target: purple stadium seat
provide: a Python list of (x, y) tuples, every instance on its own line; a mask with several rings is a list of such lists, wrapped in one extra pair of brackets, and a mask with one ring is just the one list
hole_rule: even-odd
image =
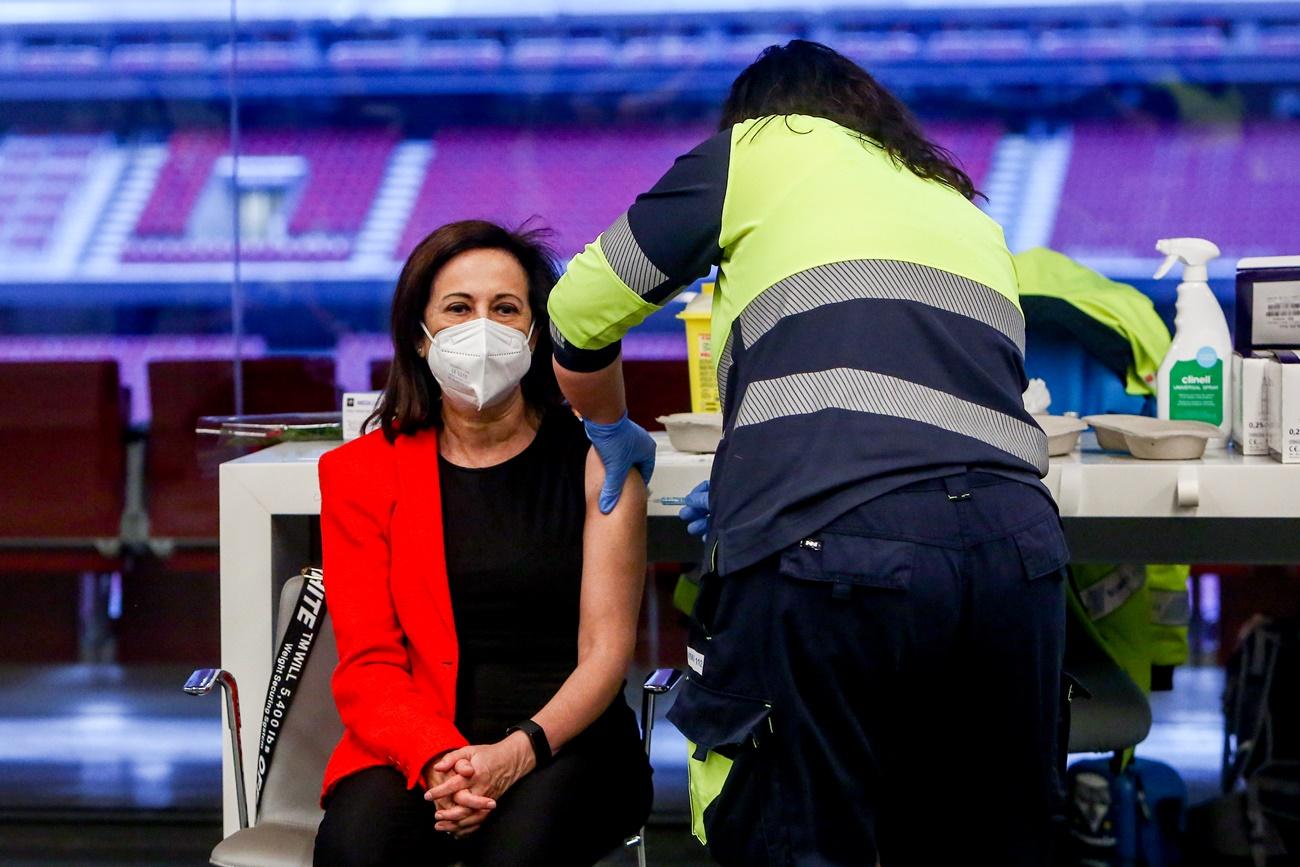
[[(1215, 240), (1227, 257), (1295, 253), (1300, 181), (1291, 167), (1300, 148), (1300, 121), (1193, 127), (1168, 127), (1099, 123), (1081, 124), (1075, 128), (1073, 152), (1058, 211), (1052, 246), (1074, 255), (1154, 258), (1153, 242), (1163, 237), (1198, 236)], [(1115, 172), (1115, 165), (1125, 165), (1125, 172)]]
[(485, 218), (515, 226), (535, 215), (556, 232), (552, 240), (558, 254), (571, 257), (612, 223), (638, 193), (648, 189), (677, 158), (711, 134), (705, 126), (684, 127), (634, 127), (618, 129), (573, 127), (511, 128), (450, 128), (436, 136), (437, 153), (429, 167), (396, 256), (401, 259), (433, 228), (458, 219)]
[[(603, 128), (557, 126), (530, 128), (449, 128), (435, 136), (436, 154), (429, 167), (396, 256), (401, 260), (431, 230), (450, 221), (472, 218), (492, 219), (513, 227), (534, 216), (554, 230), (553, 245), (560, 257), (569, 258), (603, 231), (639, 193), (649, 188), (671, 165), (673, 160), (706, 138), (712, 131), (704, 126)], [(937, 124), (931, 132), (960, 157), (977, 185), (983, 182), (1002, 130), (996, 124)]]
[(136, 226), (136, 236), (177, 236), (181, 234), (211, 172), (214, 161), (227, 150), (228, 136), (215, 130), (209, 131), (181, 131), (172, 135), (168, 148), (168, 158), (159, 175), (154, 190)]
[(87, 178), (88, 157), (105, 144), (100, 136), (34, 135), (13, 135), (0, 139), (0, 209), (0, 249), (29, 259), (37, 252), (45, 249), (71, 198)]
[(978, 188), (986, 182), (994, 151), (1003, 133), (1002, 129), (997, 123), (940, 123), (926, 124), (924, 128), (928, 135), (953, 154)]
[[(254, 130), (245, 134), (242, 152), (248, 155), (293, 155), (305, 158), (309, 172), (296, 207), (288, 222), (289, 237), (280, 243), (261, 243), (246, 239), (240, 251), (250, 261), (334, 261), (348, 258), (384, 177), (397, 137), (388, 131), (324, 129), (287, 130)], [(122, 258), (129, 262), (225, 261), (234, 254), (230, 242), (197, 241), (184, 237), (185, 228), (218, 158), (228, 150), (227, 136), (217, 131), (183, 131), (171, 136), (168, 158)]]

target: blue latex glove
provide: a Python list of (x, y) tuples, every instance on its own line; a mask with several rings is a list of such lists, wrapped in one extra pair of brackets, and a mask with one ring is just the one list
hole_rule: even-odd
[(709, 480), (705, 480), (695, 486), (685, 498), (685, 504), (679, 511), (679, 518), (687, 523), (687, 529), (688, 533), (704, 538), (711, 529), (711, 516), (709, 502), (709, 492), (710, 484)]
[(649, 482), (654, 470), (656, 450), (655, 441), (645, 429), (630, 420), (625, 412), (618, 421), (610, 424), (599, 424), (584, 419), (584, 427), (589, 438), (605, 466), (606, 476), (599, 497), (599, 508), (602, 514), (609, 514), (615, 507), (621, 495), (627, 475), (632, 468), (638, 469), (644, 481)]

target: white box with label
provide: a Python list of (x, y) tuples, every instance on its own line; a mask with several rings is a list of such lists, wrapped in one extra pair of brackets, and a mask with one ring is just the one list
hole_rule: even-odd
[(1238, 263), (1236, 280), (1234, 349), (1246, 355), (1255, 349), (1284, 349), (1300, 347), (1300, 255), (1241, 259)]
[[(362, 435), (362, 427), (365, 421), (373, 412), (376, 406), (378, 399), (382, 392), (378, 391), (366, 392), (344, 392), (342, 402), (342, 432), (344, 441), (352, 440)], [(376, 426), (372, 425), (371, 430)]]
[(1269, 455), (1267, 405), (1264, 383), (1265, 370), (1271, 359), (1270, 354), (1257, 352), (1247, 356), (1237, 353), (1233, 353), (1231, 382), (1232, 394), (1232, 439), (1241, 455)]
[(1265, 384), (1269, 425), (1268, 441), (1270, 454), (1276, 459), (1284, 463), (1300, 463), (1300, 353), (1292, 350), (1279, 350), (1274, 353), (1265, 370)]

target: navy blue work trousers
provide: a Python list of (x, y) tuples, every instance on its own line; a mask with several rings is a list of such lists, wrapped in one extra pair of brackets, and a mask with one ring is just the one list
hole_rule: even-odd
[(669, 717), (696, 746), (697, 759), (712, 749), (734, 760), (721, 792), (704, 813), (710, 853), (726, 865), (985, 865), (1049, 865), (1061, 806), (1058, 725), (1064, 630), (1063, 570), (1068, 556), (1055, 505), (1041, 488), (973, 471), (914, 485), (872, 500), (771, 558), (726, 577), (706, 576), (690, 639), (692, 669)]

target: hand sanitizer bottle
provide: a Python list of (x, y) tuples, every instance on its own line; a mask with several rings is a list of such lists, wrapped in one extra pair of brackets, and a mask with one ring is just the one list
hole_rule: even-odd
[(1155, 275), (1157, 279), (1166, 275), (1177, 261), (1184, 264), (1183, 281), (1177, 288), (1175, 332), (1171, 346), (1158, 371), (1157, 407), (1159, 418), (1195, 420), (1217, 425), (1224, 436), (1209, 441), (1209, 447), (1224, 447), (1230, 431), (1230, 412), (1231, 339), (1224, 314), (1207, 281), (1207, 263), (1221, 254), (1218, 247), (1210, 241), (1196, 238), (1160, 239), (1155, 248), (1167, 257)]

